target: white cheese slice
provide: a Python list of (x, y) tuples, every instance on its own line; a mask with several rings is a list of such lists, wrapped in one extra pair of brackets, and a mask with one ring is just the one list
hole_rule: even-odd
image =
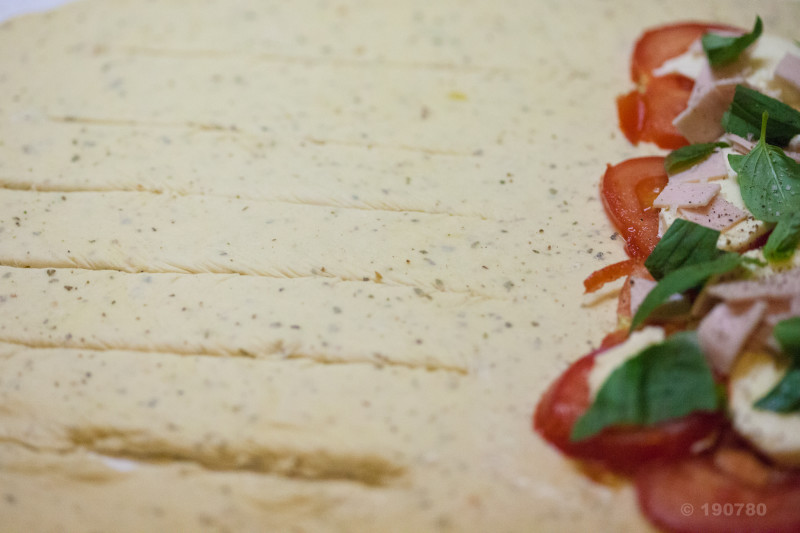
[(785, 261), (768, 263), (763, 255), (763, 249), (758, 249), (745, 252), (742, 256), (758, 260), (760, 263), (743, 263), (743, 267), (749, 272), (748, 278), (759, 279), (763, 279), (778, 273), (796, 268), (800, 268), (800, 252), (796, 253), (789, 259)]
[(780, 380), (787, 368), (786, 364), (765, 353), (750, 352), (742, 354), (734, 367), (729, 384), (729, 408), (734, 428), (745, 438), (762, 452), (779, 464), (792, 467), (800, 466), (800, 414), (796, 413), (785, 414), (756, 409), (753, 404), (762, 397)]
[(635, 332), (624, 342), (604, 352), (596, 358), (588, 379), (590, 390), (590, 397), (592, 401), (603, 384), (614, 370), (649, 346), (662, 342), (666, 338), (663, 328), (651, 326)]

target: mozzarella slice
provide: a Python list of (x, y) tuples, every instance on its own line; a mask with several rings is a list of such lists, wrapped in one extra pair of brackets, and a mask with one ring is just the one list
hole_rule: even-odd
[(761, 398), (781, 379), (788, 366), (766, 353), (756, 352), (748, 352), (741, 355), (734, 367), (729, 384), (729, 408), (734, 428), (746, 439), (757, 448), (780, 465), (796, 467), (800, 465), (800, 413), (791, 413), (785, 414), (757, 409), (752, 405)]
[(767, 262), (763, 253), (763, 249), (755, 249), (744, 253), (743, 256), (755, 260), (755, 261), (742, 264), (742, 268), (746, 269), (747, 273), (745, 277), (755, 279), (763, 279), (773, 275), (800, 267), (800, 250), (789, 259), (781, 262)]
[(597, 393), (614, 370), (649, 346), (662, 342), (666, 338), (663, 328), (651, 326), (635, 332), (624, 342), (604, 352), (597, 357), (588, 378), (590, 390), (590, 397), (593, 401)]

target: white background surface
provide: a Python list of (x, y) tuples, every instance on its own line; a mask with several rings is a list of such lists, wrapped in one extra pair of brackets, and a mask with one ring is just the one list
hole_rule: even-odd
[(17, 15), (30, 12), (43, 11), (74, 0), (0, 0), (0, 22)]

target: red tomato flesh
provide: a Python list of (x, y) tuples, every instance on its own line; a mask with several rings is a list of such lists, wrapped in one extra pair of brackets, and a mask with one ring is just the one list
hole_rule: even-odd
[(665, 531), (683, 533), (705, 532), (710, 533), (764, 532), (779, 533), (794, 533), (800, 530), (800, 473), (787, 473), (765, 484), (753, 484), (717, 467), (711, 457), (685, 459), (679, 462), (665, 463), (654, 463), (640, 470), (635, 479), (640, 506), (647, 517)]
[(621, 130), (630, 143), (637, 145), (642, 139), (642, 133), (644, 129), (646, 112), (646, 107), (643, 93), (636, 89), (629, 93), (618, 97), (616, 101), (619, 125)]
[(644, 96), (645, 116), (643, 120), (644, 124), (641, 136), (641, 141), (652, 142), (661, 148), (673, 150), (689, 144), (673, 124), (674, 119), (687, 108), (689, 99), (694, 85), (694, 81), (677, 73), (665, 76), (652, 78), (647, 85)]
[(616, 165), (609, 165), (601, 181), (601, 196), (608, 215), (611, 221), (626, 241), (626, 250), (631, 257), (644, 259), (650, 254), (658, 241), (658, 211), (652, 207), (652, 202), (667, 183), (667, 175), (664, 169), (664, 157), (654, 156), (630, 159)]
[(629, 275), (633, 269), (635, 264), (635, 260), (629, 259), (623, 261), (611, 264), (592, 273), (584, 281), (585, 292), (589, 293), (597, 291), (605, 284), (623, 277)]
[(618, 117), (621, 130), (632, 144), (643, 142), (651, 142), (664, 149), (676, 149), (688, 144), (687, 140), (681, 135), (673, 124), (674, 119), (687, 107), (694, 83), (691, 79), (681, 75), (674, 74), (651, 79), (642, 93), (638, 89), (617, 99)]

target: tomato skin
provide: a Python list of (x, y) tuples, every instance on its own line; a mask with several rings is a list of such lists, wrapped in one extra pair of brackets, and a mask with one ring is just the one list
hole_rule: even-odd
[[(640, 506), (644, 514), (655, 524), (666, 531), (681, 533), (694, 533), (698, 532), (719, 533), (755, 532), (790, 533), (800, 531), (800, 474), (796, 472), (783, 474), (782, 478), (763, 485), (754, 485), (718, 468), (710, 456), (686, 459), (678, 462), (652, 463), (638, 471), (635, 481)], [(715, 516), (713, 506), (730, 504)]]
[(609, 165), (601, 181), (601, 196), (608, 215), (612, 223), (622, 235), (626, 242), (626, 249), (630, 257), (645, 259), (652, 251), (658, 241), (658, 211), (652, 207), (653, 201), (659, 192), (666, 186), (668, 178), (664, 166), (664, 157), (652, 156), (630, 159), (616, 165)]
[(653, 70), (659, 67), (667, 60), (682, 54), (687, 51), (692, 43), (698, 39), (705, 33), (711, 31), (721, 31), (737, 33), (745, 33), (742, 29), (720, 24), (713, 24), (698, 22), (682, 22), (652, 28), (643, 33), (635, 45), (631, 61), (631, 78), (635, 83), (640, 85), (646, 83), (652, 76)]
[(689, 144), (673, 124), (674, 119), (687, 108), (689, 99), (694, 85), (694, 81), (682, 75), (676, 74), (669, 75), (652, 78), (647, 85), (644, 97), (645, 113), (643, 130), (641, 134), (641, 140), (654, 143), (661, 148), (673, 150)]
[(689, 144), (673, 124), (674, 119), (687, 107), (694, 83), (690, 78), (676, 74), (651, 78), (644, 91), (635, 90), (617, 99), (618, 116), (620, 128), (630, 142), (635, 145), (641, 142), (651, 142), (664, 149), (676, 149)]
[(644, 94), (637, 89), (635, 89), (624, 95), (619, 96), (616, 101), (619, 126), (621, 130), (630, 143), (637, 145), (642, 139), (642, 133), (644, 129), (646, 113), (646, 107), (644, 98)]
[(597, 291), (605, 284), (625, 276), (629, 276), (633, 269), (635, 264), (635, 260), (630, 259), (611, 264), (596, 271), (589, 275), (584, 281), (585, 292), (589, 293)]
[(650, 427), (628, 427), (610, 428), (591, 438), (576, 442), (570, 441), (570, 433), (575, 422), (588, 409), (590, 402), (588, 378), (597, 356), (615, 342), (624, 341), (624, 335), (617, 333), (608, 336), (606, 346), (587, 355), (572, 364), (551, 386), (541, 399), (534, 414), (533, 427), (542, 437), (567, 455), (579, 459), (593, 461), (615, 472), (630, 474), (646, 463), (657, 459), (686, 457), (691, 454), (696, 443), (713, 437), (718, 433), (724, 422), (723, 417), (716, 413), (695, 413), (677, 420), (669, 421)]

